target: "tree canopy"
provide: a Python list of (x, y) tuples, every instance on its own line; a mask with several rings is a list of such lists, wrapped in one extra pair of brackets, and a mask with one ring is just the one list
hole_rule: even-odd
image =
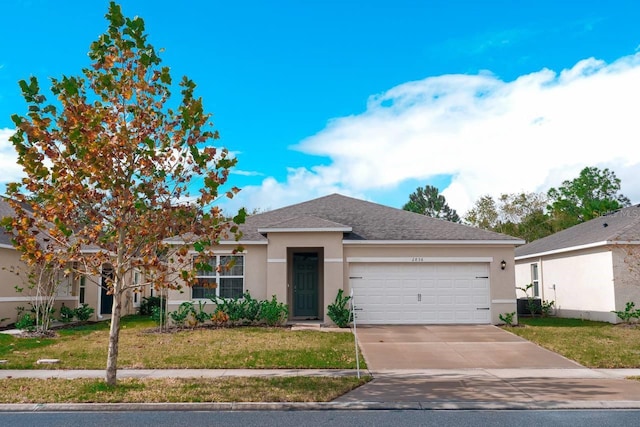
[[(5, 224), (15, 235), (16, 248), (24, 253), (41, 250), (31, 230), (40, 230), (51, 238), (44, 256), (60, 265), (76, 267), (82, 274), (99, 275), (104, 264), (111, 264), (114, 278), (106, 283), (113, 300), (106, 379), (108, 384), (116, 383), (119, 328), (123, 293), (134, 286), (131, 279), (133, 270), (142, 271), (149, 284), (156, 287), (173, 287), (178, 277), (188, 284), (195, 283), (195, 274), (188, 245), (205, 255), (220, 240), (240, 239), (237, 225), (245, 219), (241, 210), (232, 222), (226, 220), (214, 204), (221, 194), (231, 198), (239, 189), (225, 186), (229, 172), (236, 162), (225, 149), (213, 145), (219, 136), (195, 91), (196, 83), (184, 76), (178, 85), (180, 97), (172, 96), (173, 82), (168, 66), (162, 67), (157, 50), (148, 42), (143, 19), (124, 17), (119, 5), (111, 1), (106, 16), (109, 29), (90, 45), (89, 57), (93, 63), (79, 75), (51, 79), (51, 92), (56, 99), (49, 103), (35, 77), (19, 82), (29, 112), (11, 117), (18, 131), (11, 137), (26, 177), (7, 186), (7, 194), (17, 215)], [(187, 244), (172, 252), (164, 239), (180, 235)]]
[(409, 197), (409, 201), (403, 206), (403, 209), (409, 211), (436, 218), (443, 219), (454, 222), (460, 222), (460, 218), (455, 210), (449, 207), (444, 196), (440, 194), (437, 188), (427, 184), (424, 188), (418, 187), (415, 192), (411, 193)]
[(572, 180), (565, 180), (560, 187), (550, 189), (547, 194), (550, 201), (549, 210), (554, 219), (557, 229), (564, 229), (589, 220), (606, 213), (630, 205), (629, 199), (620, 193), (621, 187), (621, 181), (613, 172), (606, 168), (602, 170), (596, 167), (584, 167), (578, 177)]
[(497, 201), (489, 194), (479, 198), (465, 216), (465, 221), (473, 226), (522, 238), (528, 242), (539, 239), (577, 224), (629, 205), (629, 199), (620, 193), (621, 183), (613, 171), (607, 169), (601, 170), (596, 167), (585, 167), (576, 179), (564, 181), (560, 187), (551, 189), (546, 193), (525, 193), (501, 194)]

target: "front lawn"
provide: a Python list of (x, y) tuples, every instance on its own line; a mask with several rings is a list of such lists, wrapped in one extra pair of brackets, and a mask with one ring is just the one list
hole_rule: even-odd
[(129, 378), (119, 380), (116, 387), (108, 387), (103, 380), (93, 379), (0, 379), (0, 403), (124, 403), (197, 402), (323, 402), (330, 401), (367, 382), (371, 378), (341, 377), (286, 377), (266, 378), (244, 377), (228, 377), (215, 379), (133, 379)]
[[(284, 328), (270, 328), (250, 327), (218, 329), (197, 329), (166, 333), (156, 333), (152, 321), (139, 316), (129, 316), (122, 319), (118, 367), (122, 369), (157, 369), (180, 368), (204, 369), (227, 368), (319, 368), (352, 369), (356, 367), (353, 334), (315, 331), (294, 331)], [(20, 338), (0, 333), (0, 359), (6, 359), (7, 363), (1, 364), (0, 369), (104, 369), (106, 365), (108, 336), (108, 321), (95, 324), (59, 330), (56, 338)], [(60, 359), (60, 363), (55, 365), (37, 365), (36, 360), (43, 359)], [(366, 366), (361, 356), (361, 365)]]
[(640, 368), (640, 327), (631, 327), (624, 325), (614, 325), (607, 323), (575, 319), (551, 318), (519, 318), (520, 323), (523, 327), (505, 328), (506, 330), (575, 361), (589, 368)]

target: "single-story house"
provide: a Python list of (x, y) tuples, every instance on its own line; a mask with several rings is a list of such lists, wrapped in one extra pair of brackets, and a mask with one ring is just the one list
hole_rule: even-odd
[[(184, 301), (208, 301), (209, 297), (239, 297), (248, 290), (255, 299), (270, 299), (273, 295), (289, 305), (290, 321), (315, 320), (331, 324), (327, 314), (327, 305), (333, 302), (340, 288), (348, 295), (353, 292), (358, 322), (365, 324), (498, 324), (500, 314), (516, 311), (514, 279), (514, 247), (525, 242), (517, 238), (344, 196), (335, 194), (298, 204), (250, 216), (241, 227), (243, 253), (232, 253), (238, 242), (222, 241), (210, 263), (215, 267), (234, 261), (233, 268), (199, 272), (202, 285), (168, 292), (168, 310), (173, 311)], [(184, 244), (177, 238), (169, 241), (176, 245)]]
[[(516, 248), (516, 286), (521, 287), (533, 283), (532, 291), (535, 296), (548, 301), (555, 301), (556, 312), (558, 316), (604, 321), (615, 323), (619, 320), (612, 310), (624, 310), (626, 303), (631, 301), (640, 306), (640, 206), (633, 206), (618, 210), (522, 246)], [(519, 296), (525, 296), (519, 291)]]
[[(20, 258), (20, 253), (13, 247), (11, 235), (3, 229), (0, 232), (0, 327), (13, 323), (17, 320), (19, 306), (28, 311), (32, 307), (28, 304), (35, 299), (35, 292), (29, 288), (27, 280), (27, 268), (25, 264)], [(92, 320), (99, 320), (110, 317), (113, 297), (107, 293), (106, 288), (99, 286), (103, 279), (100, 275), (96, 276), (84, 276), (77, 274), (73, 274), (66, 277), (60, 276), (55, 298), (55, 305), (56, 311), (53, 317), (58, 318), (62, 304), (70, 308), (75, 308), (85, 303), (95, 310)], [(124, 314), (131, 314), (135, 313), (140, 304), (143, 297), (152, 291), (141, 288), (141, 292), (129, 292), (125, 295), (123, 310)], [(0, 218), (14, 215), (14, 211), (4, 198), (0, 198)], [(108, 276), (110, 267), (106, 264), (103, 268), (103, 275)], [(142, 280), (140, 275), (134, 275), (133, 280)], [(16, 288), (23, 288), (21, 292), (17, 292)]]

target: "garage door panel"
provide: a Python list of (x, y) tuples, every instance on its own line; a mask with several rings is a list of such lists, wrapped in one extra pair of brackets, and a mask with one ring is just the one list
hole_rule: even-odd
[(357, 320), (362, 323), (394, 324), (411, 323), (435, 324), (442, 323), (490, 323), (490, 311), (477, 309), (490, 307), (489, 267), (487, 263), (407, 263), (403, 264), (377, 263), (357, 263), (350, 266), (351, 285), (354, 292), (354, 302), (359, 310)]

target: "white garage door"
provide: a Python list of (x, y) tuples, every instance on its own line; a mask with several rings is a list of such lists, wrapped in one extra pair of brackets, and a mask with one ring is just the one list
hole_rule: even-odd
[(354, 293), (354, 303), (357, 309), (357, 322), (365, 324), (487, 324), (491, 322), (489, 267), (487, 263), (352, 263), (350, 267), (350, 283)]

